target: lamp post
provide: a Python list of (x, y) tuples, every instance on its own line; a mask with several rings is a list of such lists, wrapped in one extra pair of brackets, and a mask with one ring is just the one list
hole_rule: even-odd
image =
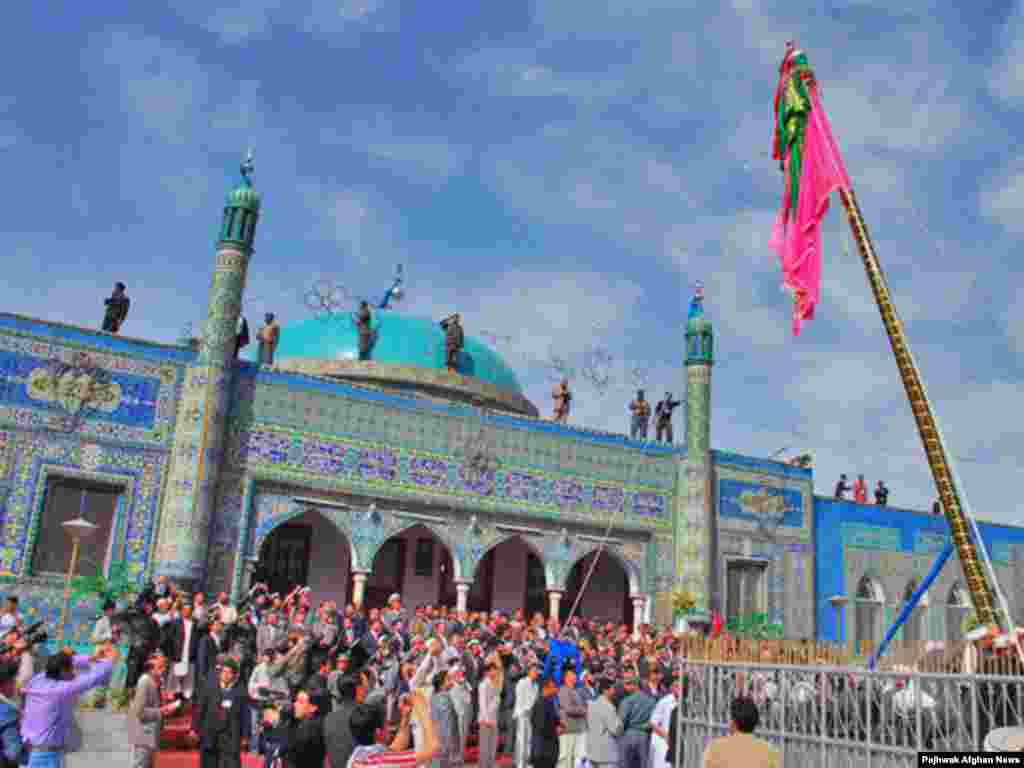
[(841, 645), (842, 613), (844, 607), (848, 604), (849, 600), (847, 596), (838, 594), (829, 598), (829, 602), (833, 607), (835, 611), (835, 636), (837, 645)]
[(99, 527), (85, 519), (80, 512), (79, 517), (63, 522), (62, 527), (72, 540), (72, 549), (70, 561), (67, 573), (58, 636), (58, 649), (63, 645), (65, 636), (72, 582), (78, 562), (81, 541), (92, 536)]

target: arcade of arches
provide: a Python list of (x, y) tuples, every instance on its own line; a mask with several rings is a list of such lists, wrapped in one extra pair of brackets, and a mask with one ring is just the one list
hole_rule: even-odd
[(340, 604), (359, 602), (369, 608), (384, 606), (392, 593), (399, 593), (407, 606), (443, 605), (473, 612), (499, 610), (510, 612), (522, 609), (528, 617), (538, 612), (566, 619), (585, 585), (575, 614), (584, 618), (631, 624), (642, 619), (645, 598), (631, 595), (628, 574), (614, 556), (590, 554), (580, 559), (569, 573), (564, 589), (550, 589), (541, 555), (521, 537), (515, 536), (492, 547), (479, 562), (472, 581), (456, 582), (451, 554), (445, 544), (426, 526), (417, 524), (388, 539), (376, 553), (371, 573), (351, 572), (351, 548), (344, 534), (317, 511), (310, 510), (275, 529), (262, 543), (256, 580), (267, 583), (272, 592), (286, 594), (300, 584), (309, 586), (317, 600), (333, 600)]

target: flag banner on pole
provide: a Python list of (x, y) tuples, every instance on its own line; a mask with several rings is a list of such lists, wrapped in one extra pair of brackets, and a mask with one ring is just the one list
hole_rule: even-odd
[(789, 42), (780, 70), (774, 103), (773, 158), (779, 161), (785, 180), (785, 190), (781, 207), (775, 222), (770, 243), (781, 263), (784, 287), (794, 296), (793, 333), (798, 336), (803, 322), (812, 319), (820, 296), (821, 258), (820, 225), (828, 210), (830, 195), (839, 188), (849, 190), (850, 182), (820, 100), (816, 83), (805, 54)]

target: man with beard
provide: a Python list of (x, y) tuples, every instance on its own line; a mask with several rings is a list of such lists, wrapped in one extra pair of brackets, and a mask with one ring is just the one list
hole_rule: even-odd
[(626, 681), (626, 689), (634, 691), (623, 700), (619, 707), (618, 713), (623, 725), (623, 733), (620, 744), (622, 749), (622, 768), (646, 768), (649, 750), (650, 721), (657, 703), (651, 692), (649, 686), (641, 684), (637, 679)]
[(215, 679), (211, 679), (200, 691), (197, 722), (200, 736), (200, 768), (241, 768), (241, 759), (243, 726), (246, 704), (246, 694), (244, 688), (238, 684), (239, 664), (233, 659), (227, 658), (220, 666)]

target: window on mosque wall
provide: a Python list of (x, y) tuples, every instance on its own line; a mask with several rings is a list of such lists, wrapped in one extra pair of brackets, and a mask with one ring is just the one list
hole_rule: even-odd
[(66, 574), (69, 568), (72, 550), (72, 541), (61, 524), (80, 515), (98, 527), (93, 535), (81, 540), (76, 574), (94, 573), (101, 566), (105, 571), (110, 562), (117, 505), (122, 492), (121, 488), (68, 478), (52, 477), (47, 482), (44, 501), (31, 563), (32, 574)]
[(750, 618), (753, 614), (767, 613), (767, 595), (766, 564), (757, 562), (741, 560), (729, 560), (726, 564), (726, 620)]

